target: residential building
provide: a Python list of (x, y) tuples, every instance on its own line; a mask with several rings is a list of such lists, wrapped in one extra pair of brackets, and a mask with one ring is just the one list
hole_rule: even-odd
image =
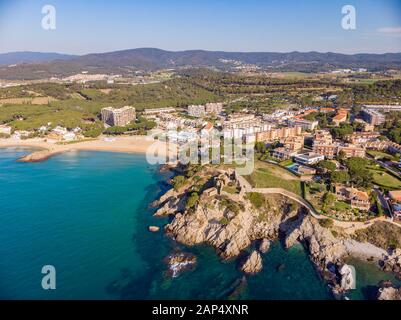
[(327, 144), (315, 143), (313, 146), (313, 152), (319, 154), (324, 155), (326, 158), (331, 159), (335, 158), (341, 152), (345, 153), (345, 157), (349, 158), (350, 157), (365, 157), (366, 153), (365, 148), (349, 144), (341, 144), (337, 143), (331, 144)]
[(52, 131), (54, 133), (60, 136), (64, 136), (63, 135), (68, 133), (68, 130), (66, 128), (59, 126), (55, 127)]
[(197, 118), (205, 117), (206, 115), (206, 110), (204, 105), (189, 105), (187, 108), (187, 112), (189, 116)]
[(313, 138), (313, 142), (319, 144), (332, 144), (333, 142), (333, 138), (330, 132), (326, 130), (320, 130), (316, 131)]
[(371, 205), (370, 203), (368, 194), (355, 188), (343, 186), (344, 185), (336, 185), (335, 188), (335, 194), (338, 200), (340, 200), (346, 202), (350, 204), (352, 208), (354, 208), (365, 211), (369, 211)]
[(385, 116), (381, 113), (378, 111), (374, 109), (370, 109), (364, 108), (362, 110), (362, 116), (363, 120), (371, 125), (376, 126), (383, 124), (385, 121)]
[(342, 145), (338, 147), (338, 154), (341, 152), (343, 152), (346, 158), (355, 157), (359, 157), (363, 158), (366, 156), (366, 152), (365, 148), (356, 146), (354, 145)]
[(315, 175), (316, 173), (316, 169), (314, 169), (314, 168), (302, 165), (298, 165), (296, 171), (299, 175)]
[(380, 134), (376, 132), (355, 132), (352, 134), (348, 135), (345, 137), (346, 141), (351, 143), (354, 144), (365, 144), (368, 142), (372, 142), (376, 141)]
[(122, 108), (117, 109), (112, 107), (104, 108), (101, 110), (101, 114), (103, 122), (106, 124), (110, 126), (125, 126), (136, 119), (136, 112), (134, 107), (129, 106), (125, 106)]
[(297, 155), (297, 152), (295, 151), (289, 150), (283, 147), (280, 147), (273, 150), (272, 155), (273, 157), (284, 160), (290, 159)]
[(301, 135), (302, 133), (302, 127), (298, 126), (294, 127), (287, 127), (272, 129), (269, 130), (256, 133), (256, 141), (259, 142), (271, 142)]
[(308, 130), (311, 131), (315, 130), (319, 123), (318, 121), (311, 121), (303, 119), (290, 119), (288, 122), (290, 126), (298, 127), (302, 127), (304, 130)]
[(284, 139), (283, 144), (286, 149), (294, 151), (299, 151), (303, 149), (304, 145), (304, 137), (302, 136), (292, 136)]
[(253, 121), (255, 120), (255, 116), (254, 114), (250, 114), (234, 113), (236, 114), (231, 114), (228, 118), (228, 122), (231, 123), (237, 123)]
[(336, 117), (335, 115), (332, 120), (335, 125), (338, 126), (340, 125), (340, 123), (346, 122), (348, 117), (348, 111), (345, 109), (339, 108), (341, 109), (338, 109)]
[(325, 159), (325, 156), (316, 153), (310, 152), (311, 153), (299, 154), (294, 157), (294, 159), (295, 161), (303, 165), (312, 165), (316, 164)]
[(223, 110), (223, 103), (207, 103), (205, 106), (205, 110), (206, 114), (210, 114), (219, 115)]
[(143, 111), (143, 115), (155, 115), (159, 114), (172, 113), (176, 112), (176, 109), (172, 107), (168, 107), (166, 108), (162, 108), (146, 109)]
[(401, 111), (401, 105), (364, 105), (364, 109), (380, 111), (381, 112), (399, 111)]

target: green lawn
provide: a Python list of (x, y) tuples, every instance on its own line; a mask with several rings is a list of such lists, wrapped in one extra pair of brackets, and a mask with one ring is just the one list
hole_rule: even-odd
[(378, 159), (388, 158), (394, 161), (398, 160), (391, 154), (384, 152), (380, 151), (370, 150), (366, 152), (373, 157), (377, 158)]
[(231, 194), (236, 194), (238, 190), (237, 190), (236, 186), (224, 186), (223, 189), (223, 191), (228, 193)]
[(351, 210), (351, 206), (348, 204), (344, 202), (336, 201), (334, 204), (334, 209), (337, 211), (344, 211)]
[(262, 167), (256, 168), (254, 172), (250, 175), (245, 177), (251, 184), (253, 186), (257, 188), (282, 188), (302, 196), (301, 184), (300, 180), (293, 177), (290, 173), (283, 169), (277, 166), (270, 165), (266, 165), (266, 167)]
[(380, 186), (391, 189), (401, 189), (401, 180), (383, 171), (371, 170), (372, 174), (373, 172), (373, 177), (374, 183)]

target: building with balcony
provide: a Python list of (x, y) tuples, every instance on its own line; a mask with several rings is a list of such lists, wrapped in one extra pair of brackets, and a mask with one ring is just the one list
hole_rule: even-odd
[(316, 164), (325, 159), (325, 155), (324, 157), (323, 155), (311, 152), (312, 153), (299, 154), (294, 157), (294, 161), (300, 164), (305, 165), (312, 165)]
[(380, 112), (374, 109), (369, 109), (365, 108), (363, 109), (362, 110), (362, 116), (363, 120), (371, 125), (376, 126), (383, 124), (385, 121), (385, 115), (384, 115)]
[(336, 185), (335, 188), (335, 194), (338, 200), (344, 201), (345, 202), (351, 205), (352, 208), (355, 208), (364, 211), (369, 211), (371, 205), (370, 202), (368, 194), (355, 188), (343, 186), (344, 185)]
[(136, 119), (136, 111), (134, 107), (129, 106), (126, 106), (121, 108), (116, 108), (110, 107), (101, 109), (101, 113), (102, 119), (104, 123), (110, 126), (125, 126), (127, 125)]

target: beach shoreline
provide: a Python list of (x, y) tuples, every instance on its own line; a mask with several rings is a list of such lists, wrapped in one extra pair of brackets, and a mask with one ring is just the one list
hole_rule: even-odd
[(146, 155), (151, 148), (156, 151), (159, 156), (164, 156), (167, 154), (165, 144), (147, 136), (131, 136), (129, 137), (115, 137), (117, 138), (102, 137), (97, 139), (87, 140), (72, 143), (60, 144), (48, 141), (42, 138), (38, 138), (22, 140), (6, 139), (0, 139), (0, 148), (24, 147), (40, 149), (39, 151), (35, 151), (20, 159), (21, 162), (37, 162), (44, 161), (51, 157), (64, 153), (74, 151), (97, 151), (123, 153), (142, 154)]

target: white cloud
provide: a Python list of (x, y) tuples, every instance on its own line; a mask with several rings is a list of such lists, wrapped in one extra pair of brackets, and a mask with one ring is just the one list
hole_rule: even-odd
[(391, 35), (401, 35), (401, 26), (399, 27), (387, 27), (379, 28), (378, 31), (379, 33)]

